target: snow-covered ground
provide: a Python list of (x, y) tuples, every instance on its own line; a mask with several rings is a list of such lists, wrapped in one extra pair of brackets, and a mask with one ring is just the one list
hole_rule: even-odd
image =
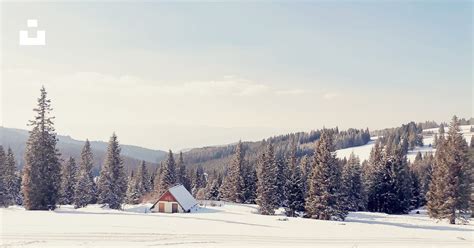
[[(336, 151), (337, 157), (342, 159), (344, 157), (348, 158), (352, 152), (359, 157), (361, 161), (368, 160), (370, 156), (370, 152), (375, 143), (376, 137), (372, 137), (371, 141), (365, 145), (361, 146), (342, 149)], [(438, 128), (434, 128), (432, 129), (426, 129), (422, 131), (425, 133), (433, 132), (433, 134), (424, 134), (423, 139), (424, 147), (417, 147), (413, 150), (409, 151), (407, 156), (408, 160), (413, 161), (416, 155), (420, 151), (422, 154), (434, 152), (436, 151), (431, 146), (433, 142), (434, 133), (438, 133)], [(470, 144), (471, 137), (474, 133), (470, 131), (471, 125), (461, 125), (461, 131), (468, 144)], [(445, 130), (448, 131), (448, 127), (446, 127)]]
[(264, 216), (255, 214), (256, 205), (239, 205), (235, 204), (218, 207), (199, 208), (198, 212), (187, 214), (173, 214), (151, 213), (146, 209), (151, 205), (141, 205), (127, 206), (125, 211), (102, 209), (97, 205), (75, 210), (70, 206), (63, 206), (54, 211), (29, 211), (16, 207), (0, 210), (1, 224), (0, 247), (152, 247), (156, 246), (179, 247), (472, 247), (474, 240), (474, 228), (473, 224), (463, 225), (450, 225), (443, 222), (436, 223), (424, 214), (394, 215), (363, 212), (351, 213), (344, 222), (314, 220), (299, 218), (289, 218), (286, 222), (284, 216)]

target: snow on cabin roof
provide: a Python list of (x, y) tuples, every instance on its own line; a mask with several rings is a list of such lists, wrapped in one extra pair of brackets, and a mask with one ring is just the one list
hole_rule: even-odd
[(187, 211), (198, 204), (196, 200), (194, 198), (189, 192), (183, 185), (177, 185), (175, 186), (168, 189), (168, 190), (174, 197), (184, 210)]

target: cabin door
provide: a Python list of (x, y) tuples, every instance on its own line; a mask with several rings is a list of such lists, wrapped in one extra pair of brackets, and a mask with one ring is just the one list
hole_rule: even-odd
[(172, 203), (172, 213), (178, 213), (178, 204), (174, 203)]
[(165, 212), (165, 204), (161, 202), (159, 204), (159, 212)]

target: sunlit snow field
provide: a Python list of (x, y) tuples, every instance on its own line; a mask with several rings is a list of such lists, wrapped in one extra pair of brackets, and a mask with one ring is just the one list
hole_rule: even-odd
[(219, 207), (201, 207), (198, 212), (187, 214), (183, 213), (177, 214), (149, 213), (150, 204), (128, 206), (122, 211), (103, 209), (97, 204), (81, 209), (75, 209), (70, 206), (62, 206), (54, 211), (26, 211), (19, 207), (11, 207), (7, 209), (0, 209), (2, 228), (0, 237), (1, 247), (151, 247), (158, 246), (179, 247), (386, 247), (473, 247), (474, 225), (450, 225), (444, 222), (437, 222), (428, 218), (422, 210), (420, 214), (400, 215), (390, 215), (364, 212), (350, 213), (345, 222), (315, 220), (300, 218), (286, 218), (282, 215), (266, 216), (255, 214), (256, 205), (245, 205), (229, 204)]
[[(370, 156), (370, 152), (375, 143), (376, 137), (372, 137), (371, 141), (367, 144), (362, 146), (353, 147), (344, 149), (337, 150), (336, 154), (338, 158), (344, 158), (344, 157), (348, 158), (352, 152), (359, 157), (361, 161), (368, 160)], [(415, 157), (418, 152), (420, 152), (424, 155), (426, 153), (431, 153), (435, 151), (432, 147), (433, 139), (434, 135), (424, 135), (423, 139), (424, 147), (417, 147), (413, 150), (409, 151), (407, 156), (408, 160), (412, 161)], [(470, 140), (474, 133), (470, 131), (471, 125), (461, 125), (461, 131), (468, 144), (470, 144)], [(426, 132), (438, 133), (438, 128), (431, 129), (426, 129), (422, 131)], [(448, 127), (445, 127), (445, 131), (448, 132)]]

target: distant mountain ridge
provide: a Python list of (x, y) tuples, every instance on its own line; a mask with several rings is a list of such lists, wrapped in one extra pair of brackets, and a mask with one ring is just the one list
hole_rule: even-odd
[[(158, 162), (166, 158), (167, 152), (159, 150), (155, 150), (132, 145), (121, 144), (121, 152), (126, 168), (133, 168), (137, 167), (140, 161), (145, 160), (150, 165), (156, 166)], [(24, 153), (26, 146), (27, 139), (29, 134), (27, 130), (12, 128), (0, 127), (0, 143), (5, 149), (11, 147), (15, 155), (16, 161), (21, 168), (24, 164)], [(69, 136), (57, 135), (58, 141), (57, 147), (61, 154), (61, 158), (65, 160), (71, 156), (77, 159), (79, 159), (81, 151), (85, 141), (75, 140)], [(101, 141), (90, 141), (94, 156), (94, 172), (97, 174), (101, 164), (103, 163), (105, 154), (107, 149), (107, 142)]]

